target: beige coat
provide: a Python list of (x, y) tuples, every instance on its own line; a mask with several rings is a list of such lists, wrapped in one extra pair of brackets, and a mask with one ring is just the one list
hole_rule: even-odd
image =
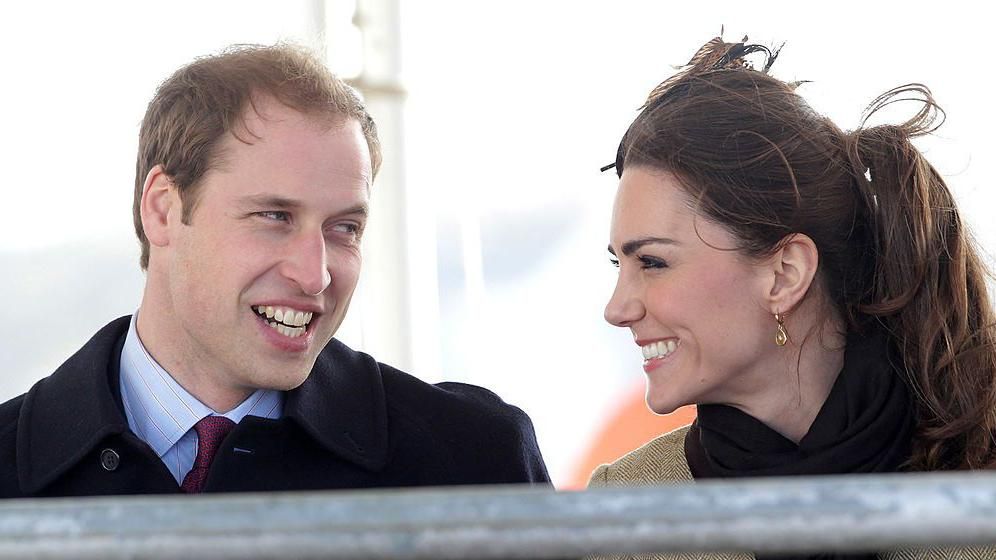
[[(627, 485), (646, 485), (693, 481), (684, 453), (684, 440), (690, 426), (685, 426), (655, 439), (610, 464), (602, 465), (593, 472), (588, 487)], [(882, 553), (878, 556), (883, 560), (996, 560), (996, 547), (972, 547), (959, 549), (910, 550)], [(747, 553), (664, 553), (634, 556), (597, 557), (598, 560), (754, 560), (754, 555)]]

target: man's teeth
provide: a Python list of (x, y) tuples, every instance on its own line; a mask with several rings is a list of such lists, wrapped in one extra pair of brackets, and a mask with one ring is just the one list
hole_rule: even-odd
[(664, 340), (649, 343), (641, 347), (645, 360), (665, 357), (676, 349), (678, 343), (673, 339), (664, 341)]
[(282, 324), (274, 322), (269, 322), (270, 327), (275, 329), (281, 334), (285, 336), (293, 338), (298, 337), (305, 333), (306, 329), (303, 327), (288, 327)]
[(275, 329), (280, 333), (291, 338), (303, 335), (306, 331), (306, 327), (313, 318), (313, 312), (306, 312), (285, 307), (261, 306), (253, 306), (255, 312), (266, 319), (270, 327)]

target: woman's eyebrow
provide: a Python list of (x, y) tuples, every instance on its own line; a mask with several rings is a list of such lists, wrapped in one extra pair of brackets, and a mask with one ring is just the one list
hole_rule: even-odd
[[(656, 244), (679, 245), (681, 243), (670, 238), (650, 237), (645, 237), (632, 240), (627, 242), (622, 245), (622, 255), (629, 256), (642, 247), (649, 244)], [(617, 255), (610, 244), (607, 249), (610, 254)]]

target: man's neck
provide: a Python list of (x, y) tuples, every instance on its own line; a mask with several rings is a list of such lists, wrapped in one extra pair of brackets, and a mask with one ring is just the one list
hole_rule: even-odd
[[(225, 413), (235, 408), (253, 393), (255, 389), (248, 387), (244, 388), (221, 386), (209, 374), (199, 371), (205, 361), (199, 360), (197, 352), (193, 349), (178, 352), (176, 346), (170, 342), (183, 339), (182, 333), (170, 333), (168, 321), (155, 317), (155, 313), (151, 311), (143, 313), (148, 307), (144, 298), (138, 313), (136, 327), (140, 342), (156, 362), (186, 391), (216, 412)], [(182, 359), (174, 359), (181, 355)]]

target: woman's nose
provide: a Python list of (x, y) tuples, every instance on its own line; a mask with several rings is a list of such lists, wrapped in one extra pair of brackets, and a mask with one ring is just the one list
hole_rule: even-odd
[(613, 293), (604, 310), (604, 317), (607, 322), (616, 326), (623, 327), (629, 326), (643, 317), (645, 310), (642, 302), (632, 288), (620, 276)]

